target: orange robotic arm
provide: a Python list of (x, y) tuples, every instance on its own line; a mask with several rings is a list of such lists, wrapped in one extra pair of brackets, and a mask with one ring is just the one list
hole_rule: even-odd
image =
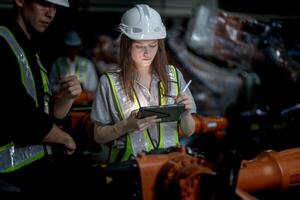
[[(225, 134), (224, 131), (227, 127), (228, 126), (228, 122), (226, 118), (220, 117), (208, 117), (202, 116), (198, 114), (193, 115), (193, 117), (195, 121), (195, 130), (194, 134), (200, 134), (208, 132), (213, 132), (216, 137), (216, 138), (220, 138), (224, 137)], [(179, 131), (179, 135), (182, 136), (183, 134), (181, 128)]]
[[(153, 155), (147, 155), (141, 154), (136, 158), (139, 166), (141, 179), (141, 185), (143, 193), (143, 199), (148, 200), (161, 199), (157, 195), (165, 192), (169, 197), (173, 195), (180, 195), (180, 199), (192, 200), (199, 199), (201, 184), (201, 180), (203, 175), (215, 176), (217, 173), (214, 166), (205, 160), (188, 155), (183, 148), (179, 148), (177, 152), (167, 154)], [(261, 153), (254, 160), (245, 160), (242, 162), (237, 181), (235, 194), (244, 200), (253, 200), (257, 199), (248, 193), (270, 189), (277, 189), (286, 190), (290, 187), (295, 186), (300, 186), (300, 147), (279, 152), (271, 151), (266, 151)], [(175, 186), (176, 190), (171, 189)], [(159, 186), (160, 190), (156, 190)]]
[[(83, 90), (79, 96), (75, 99), (73, 105), (78, 106), (83, 106), (87, 105), (91, 103), (94, 97), (94, 93), (89, 91)], [(54, 93), (55, 98), (60, 98), (63, 94), (63, 92), (61, 91)]]
[(237, 183), (237, 187), (247, 192), (253, 192), (268, 189), (275, 189), (286, 190), (290, 187), (295, 186), (300, 186), (300, 148), (294, 148), (278, 152), (272, 151), (265, 151), (259, 154), (255, 159), (242, 162), (241, 167), (239, 174)]
[[(199, 199), (200, 177), (204, 174), (213, 176), (215, 173), (211, 168), (211, 164), (201, 158), (194, 157), (190, 155), (188, 155), (183, 147), (180, 147), (177, 152), (172, 152), (167, 154), (151, 155), (139, 154), (136, 160), (137, 160), (139, 166), (140, 172), (142, 192), (143, 196), (143, 200), (165, 199), (165, 195), (167, 195), (169, 199), (175, 199), (176, 196), (180, 196), (180, 200), (194, 200)], [(175, 192), (172, 188), (176, 185), (177, 190)]]
[(81, 92), (80, 96), (75, 99), (74, 104), (75, 105), (83, 105), (81, 106), (89, 105), (92, 101), (94, 97), (95, 93), (94, 95), (94, 92), (84, 90), (84, 91)]

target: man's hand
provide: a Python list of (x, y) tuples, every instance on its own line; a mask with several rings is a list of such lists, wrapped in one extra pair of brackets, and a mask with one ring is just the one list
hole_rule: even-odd
[(56, 125), (54, 124), (52, 128), (48, 134), (43, 138), (42, 142), (52, 144), (59, 144), (63, 145), (67, 154), (70, 155), (74, 153), (76, 148), (76, 144), (72, 137), (67, 133), (62, 130)]
[(62, 87), (62, 90), (64, 94), (67, 98), (74, 99), (78, 97), (81, 94), (82, 90), (81, 86), (80, 81), (77, 77), (76, 75), (69, 75), (71, 76), (67, 76), (60, 79), (60, 83)]
[(65, 152), (69, 155), (73, 154), (74, 153), (76, 148), (76, 144), (72, 137), (69, 135), (68, 135), (65, 140), (64, 143), (65, 148)]

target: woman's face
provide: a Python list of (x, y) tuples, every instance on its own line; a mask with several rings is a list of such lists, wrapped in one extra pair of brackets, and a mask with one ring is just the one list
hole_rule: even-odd
[(131, 56), (134, 63), (136, 67), (140, 68), (141, 67), (149, 67), (151, 64), (157, 52), (158, 48), (158, 40), (137, 40), (132, 43), (131, 50)]

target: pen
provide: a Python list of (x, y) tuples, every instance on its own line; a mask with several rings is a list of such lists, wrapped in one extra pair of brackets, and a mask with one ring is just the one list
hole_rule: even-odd
[(183, 92), (185, 92), (187, 88), (188, 88), (192, 81), (193, 80), (189, 80), (189, 81), (186, 85), (182, 91)]

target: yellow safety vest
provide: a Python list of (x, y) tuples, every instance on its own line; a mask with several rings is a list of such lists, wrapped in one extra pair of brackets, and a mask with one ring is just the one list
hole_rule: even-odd
[[(12, 172), (41, 158), (45, 155), (44, 146), (40, 145), (23, 146), (21, 147), (17, 145), (16, 146), (13, 141), (0, 147), (0, 173)], [(11, 48), (15, 55), (17, 59), (19, 64), (22, 82), (25, 88), (27, 93), (34, 99), (36, 107), (38, 107), (38, 103), (34, 78), (27, 59), (25, 54), (23, 50), (9, 29), (3, 26), (0, 26), (0, 36), (4, 38), (7, 42)], [(36, 54), (37, 61), (39, 65), (42, 78), (43, 86), (45, 94), (44, 100), (44, 104), (45, 112), (49, 114), (49, 99), (51, 92), (49, 88), (49, 84), (46, 70), (40, 61), (38, 54)]]
[[(75, 61), (75, 74), (81, 82), (82, 83), (84, 83), (87, 79), (87, 72), (88, 60), (84, 58), (80, 57), (77, 57)], [(60, 57), (54, 65), (57, 72), (58, 77), (63, 76), (67, 75), (65, 74), (69, 74), (71, 73), (67, 71), (68, 67), (68, 65), (67, 61), (65, 57)]]
[[(143, 132), (139, 131), (134, 131), (127, 134), (122, 137), (126, 137), (125, 151), (112, 147), (110, 153), (108, 163), (114, 163), (117, 161), (123, 161), (127, 160), (132, 156), (136, 156), (140, 152), (144, 151), (148, 152), (156, 148), (165, 148), (178, 145), (179, 141), (178, 135), (179, 123), (177, 122), (169, 122), (165, 123), (159, 123), (159, 143), (158, 147), (154, 147), (149, 133), (147, 129)], [(130, 114), (133, 109), (138, 109), (140, 106), (136, 95), (134, 92), (134, 101), (131, 101), (126, 95), (120, 79), (120, 73), (106, 73), (112, 90), (114, 95), (115, 104), (120, 115), (122, 120), (126, 119)], [(168, 68), (168, 74), (170, 79), (171, 85), (170, 89), (172, 94), (178, 95), (179, 91), (178, 80), (178, 76), (177, 71), (175, 67), (170, 65)], [(164, 88), (162, 82), (160, 82), (159, 89), (160, 105), (164, 105), (174, 103), (174, 99), (170, 97), (166, 97), (164, 94)]]

